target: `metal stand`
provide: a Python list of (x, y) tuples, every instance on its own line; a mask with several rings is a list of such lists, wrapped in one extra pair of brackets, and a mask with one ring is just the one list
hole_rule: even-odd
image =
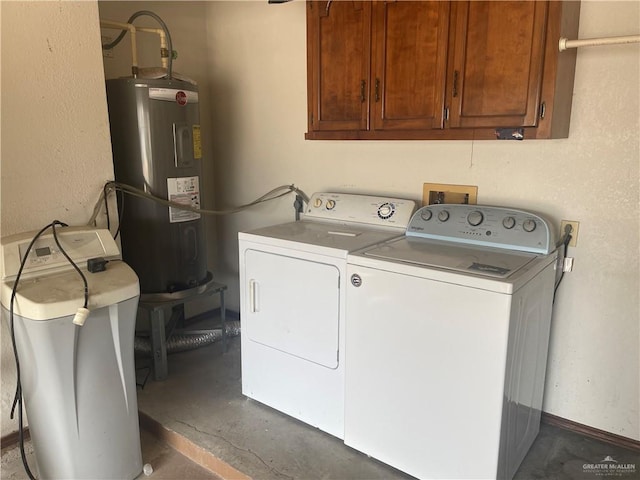
[(227, 352), (226, 327), (226, 316), (224, 295), (227, 285), (213, 281), (209, 272), (207, 281), (198, 287), (173, 293), (141, 294), (138, 307), (149, 312), (149, 316), (151, 328), (151, 342), (153, 374), (155, 380), (163, 380), (167, 378), (168, 372), (166, 341), (172, 334), (177, 324), (184, 319), (184, 305), (188, 302), (200, 298), (205, 295), (219, 294), (223, 350)]

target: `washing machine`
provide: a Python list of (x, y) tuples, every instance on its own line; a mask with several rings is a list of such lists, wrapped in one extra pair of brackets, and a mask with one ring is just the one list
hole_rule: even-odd
[(345, 444), (420, 479), (511, 479), (538, 434), (543, 395), (556, 269), (555, 235), (549, 223), (539, 215), (516, 209), (471, 205), (430, 205), (416, 211), (404, 236), (348, 255), (348, 273), (345, 376)]
[(346, 262), (348, 252), (403, 235), (416, 206), (411, 200), (350, 194), (324, 192), (313, 194), (302, 220), (239, 233), (242, 389), (244, 395), (340, 438), (344, 437), (344, 369)]

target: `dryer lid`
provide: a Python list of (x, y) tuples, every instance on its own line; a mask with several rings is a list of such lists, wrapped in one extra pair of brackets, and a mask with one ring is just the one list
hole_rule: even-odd
[(334, 253), (339, 251), (343, 256), (348, 252), (357, 250), (374, 244), (383, 242), (399, 235), (398, 231), (386, 230), (363, 225), (354, 225), (309, 221), (297, 221), (239, 233), (239, 239), (254, 240), (260, 238), (262, 243), (279, 244), (283, 242), (295, 242), (297, 249), (307, 249), (314, 250), (319, 247), (331, 249)]
[(520, 269), (535, 259), (537, 255), (528, 253), (500, 250), (502, 249), (472, 247), (444, 242), (433, 241), (404, 237), (365, 251), (365, 256), (415, 265), (442, 269), (475, 275), (497, 278), (507, 278)]

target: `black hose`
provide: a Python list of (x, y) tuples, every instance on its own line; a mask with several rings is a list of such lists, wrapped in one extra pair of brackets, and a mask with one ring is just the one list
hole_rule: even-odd
[(561, 273), (559, 279), (556, 281), (554, 289), (553, 296), (552, 304), (555, 304), (556, 295), (559, 287), (564, 277), (564, 260), (567, 256), (567, 250), (572, 237), (571, 235), (572, 229), (571, 225), (567, 225), (565, 228), (565, 232), (562, 238), (556, 246), (563, 246), (562, 256)]

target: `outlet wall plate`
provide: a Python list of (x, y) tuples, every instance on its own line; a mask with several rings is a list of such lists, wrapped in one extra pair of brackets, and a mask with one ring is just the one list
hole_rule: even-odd
[(458, 204), (477, 204), (477, 186), (467, 185), (428, 183), (423, 183), (423, 197), (422, 204), (425, 205), (445, 203)]
[(571, 236), (571, 240), (569, 244), (570, 247), (577, 247), (577, 240), (579, 229), (579, 222), (577, 221), (566, 220), (562, 220), (560, 230), (560, 237), (562, 238), (564, 235), (566, 225), (569, 224), (572, 226)]

